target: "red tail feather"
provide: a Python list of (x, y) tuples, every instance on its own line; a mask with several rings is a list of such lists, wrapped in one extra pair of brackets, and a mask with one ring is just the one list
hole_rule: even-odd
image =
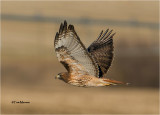
[(124, 83), (120, 81), (113, 80), (107, 79), (103, 79), (104, 81), (109, 82), (115, 84), (122, 84), (127, 85), (129, 83)]

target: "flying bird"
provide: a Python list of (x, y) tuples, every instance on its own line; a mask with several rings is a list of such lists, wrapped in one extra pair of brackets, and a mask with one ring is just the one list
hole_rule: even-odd
[(65, 23), (61, 23), (59, 30), (60, 31), (56, 33), (54, 43), (55, 51), (58, 59), (63, 65), (66, 68), (67, 72), (63, 72), (58, 74), (55, 78), (62, 80), (67, 83), (77, 86), (87, 87), (94, 86), (104, 86), (120, 84), (125, 84), (122, 82), (105, 78), (106, 74), (108, 70), (111, 65), (113, 58), (113, 37), (115, 33), (112, 34), (112, 29), (111, 32), (108, 28), (104, 33), (103, 30), (102, 30), (97, 39), (96, 39), (87, 49), (81, 41), (75, 30), (73, 25), (68, 26), (66, 21), (63, 22)]

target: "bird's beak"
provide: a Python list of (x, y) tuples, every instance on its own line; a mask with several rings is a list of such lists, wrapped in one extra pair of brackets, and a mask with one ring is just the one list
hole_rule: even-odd
[(55, 79), (57, 79), (61, 76), (59, 75), (57, 75), (56, 74)]

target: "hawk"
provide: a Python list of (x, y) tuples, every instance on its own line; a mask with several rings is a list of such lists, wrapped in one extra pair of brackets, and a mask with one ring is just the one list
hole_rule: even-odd
[(81, 41), (75, 30), (73, 25), (68, 26), (66, 21), (63, 22), (65, 23), (61, 23), (59, 30), (60, 31), (56, 33), (54, 43), (55, 51), (58, 59), (63, 65), (66, 68), (67, 72), (63, 72), (58, 74), (55, 78), (62, 80), (67, 83), (77, 86), (87, 87), (92, 86), (106, 86), (110, 85), (123, 84), (122, 82), (108, 79), (104, 77), (106, 74), (110, 66), (113, 59), (113, 37), (115, 33), (112, 34), (112, 29), (110, 32), (108, 28), (103, 34), (103, 29), (96, 40), (87, 48), (84, 45)]

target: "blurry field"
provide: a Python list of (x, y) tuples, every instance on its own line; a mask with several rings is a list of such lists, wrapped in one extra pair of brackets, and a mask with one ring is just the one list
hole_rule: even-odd
[[(1, 59), (2, 67), (1, 71), (2, 91), (1, 97), (2, 103), (2, 114), (56, 114), (60, 113), (65, 114), (77, 113), (78, 114), (157, 114), (159, 113), (159, 43), (159, 29), (146, 26), (127, 26), (110, 24), (108, 25), (100, 23), (96, 24), (92, 23), (77, 23), (70, 19), (76, 19), (103, 20), (107, 19), (127, 22), (132, 20), (140, 22), (159, 24), (158, 9), (158, 2), (127, 2), (129, 1), (121, 2), (50, 2), (2, 2), (2, 14), (28, 16), (57, 17), (56, 22), (26, 21), (19, 19), (15, 20), (2, 18), (1, 25)], [(59, 63), (55, 55), (53, 42), (55, 34), (58, 31), (60, 23), (67, 18), (68, 23), (74, 25), (75, 29), (83, 43), (87, 47), (96, 39), (102, 29), (104, 30), (108, 28), (113, 29), (116, 34), (114, 40), (115, 53), (113, 63), (107, 75), (108, 78), (131, 83), (129, 86), (113, 86), (97, 88), (82, 88), (69, 85), (59, 80), (54, 79), (55, 75), (61, 72), (66, 71), (63, 66)], [(12, 104), (11, 101), (29, 101), (31, 104)]]
[[(15, 89), (12, 87), (5, 89), (4, 90), (2, 94), (3, 98), (2, 103), (2, 112), (5, 113), (13, 113), (38, 114), (53, 114), (58, 113), (67, 114), (65, 113), (84, 114), (115, 114), (113, 113), (120, 114), (118, 113), (125, 114), (158, 114), (159, 109), (158, 106), (159, 102), (158, 97), (158, 91), (157, 89), (125, 88), (114, 87), (114, 88), (109, 87), (99, 88), (83, 88), (71, 86), (67, 85), (69, 84), (64, 84), (56, 82), (57, 83), (53, 82), (53, 83), (50, 82), (45, 84), (31, 87), (29, 86), (21, 88)], [(12, 104), (11, 101), (23, 101), (28, 101), (31, 103), (29, 104)], [(52, 87), (44, 87), (49, 84)], [(52, 80), (54, 79), (49, 79)]]

